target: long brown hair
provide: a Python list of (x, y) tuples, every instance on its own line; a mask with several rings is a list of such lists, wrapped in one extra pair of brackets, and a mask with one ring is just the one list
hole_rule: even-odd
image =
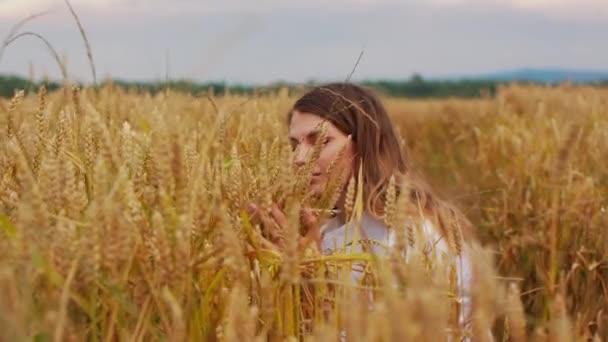
[[(414, 176), (404, 147), (402, 147), (387, 111), (377, 95), (368, 88), (351, 83), (331, 83), (313, 88), (296, 101), (288, 115), (288, 122), (290, 122), (294, 110), (315, 114), (329, 121), (345, 134), (352, 136), (356, 158), (354, 169), (362, 168), (364, 196), (366, 209), (373, 217), (381, 218), (385, 210), (386, 193), (391, 176), (395, 176), (398, 185), (407, 183), (410, 200), (418, 207), (422, 208), (427, 216), (435, 222), (450, 241), (455, 242), (458, 250), (458, 240), (465, 236), (469, 238), (471, 234), (470, 223), (454, 206), (437, 198), (421, 177)], [(398, 194), (402, 191), (398, 188)]]

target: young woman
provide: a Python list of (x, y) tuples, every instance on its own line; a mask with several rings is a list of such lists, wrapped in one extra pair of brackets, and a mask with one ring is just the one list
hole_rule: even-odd
[[(320, 133), (320, 127), (327, 126), (321, 151), (313, 166), (309, 191), (314, 194), (321, 195), (329, 183), (337, 178), (344, 180), (340, 186), (341, 191), (336, 207), (337, 215), (320, 227), (310, 210), (303, 213), (303, 221), (308, 230), (305, 239), (316, 243), (322, 253), (329, 254), (346, 245), (351, 245), (360, 252), (362, 247), (353, 239), (355, 226), (347, 224), (346, 201), (347, 186), (351, 175), (355, 180), (361, 168), (363, 184), (364, 211), (358, 233), (365, 241), (376, 240), (380, 245), (371, 245), (370, 251), (377, 254), (390, 253), (397, 244), (395, 229), (389, 229), (384, 219), (386, 198), (392, 176), (398, 196), (407, 196), (408, 207), (417, 209), (415, 215), (419, 217), (420, 228), (414, 240), (418, 250), (425, 250), (439, 259), (444, 255), (452, 256), (456, 266), (459, 296), (461, 303), (459, 317), (461, 327), (468, 326), (470, 315), (470, 297), (471, 267), (463, 242), (469, 234), (470, 222), (451, 205), (437, 198), (423, 182), (413, 177), (410, 166), (387, 112), (380, 100), (372, 91), (352, 83), (333, 83), (314, 88), (297, 100), (288, 114), (289, 139), (295, 152), (295, 164), (299, 167), (305, 166)], [(271, 212), (273, 223), (280, 228), (288, 224), (284, 214), (275, 206)], [(327, 174), (328, 166), (339, 157), (338, 163), (331, 175)], [(353, 280), (357, 280), (362, 273), (353, 268)], [(407, 188), (400, 188), (401, 184), (407, 184)], [(347, 177), (337, 177), (341, 173)], [(406, 261), (411, 256), (407, 252)]]

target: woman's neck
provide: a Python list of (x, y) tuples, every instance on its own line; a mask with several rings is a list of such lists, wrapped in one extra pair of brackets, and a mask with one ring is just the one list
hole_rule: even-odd
[(335, 207), (337, 209), (337, 213), (335, 217), (340, 224), (344, 224), (346, 221), (346, 214), (345, 205), (346, 191), (343, 191), (337, 201)]

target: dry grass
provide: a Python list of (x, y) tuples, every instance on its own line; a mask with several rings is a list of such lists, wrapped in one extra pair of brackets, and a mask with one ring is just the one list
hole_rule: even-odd
[[(439, 340), (449, 332), (455, 336), (466, 334), (454, 325), (452, 283), (441, 260), (416, 260), (406, 265), (390, 256), (389, 263), (366, 254), (321, 256), (315, 250), (295, 251), (302, 176), (293, 176), (283, 116), (294, 99), (285, 92), (250, 99), (234, 96), (199, 98), (168, 92), (156, 95), (127, 93), (109, 86), (97, 92), (88, 89), (27, 96), (2, 103), (7, 110), (0, 114), (0, 302), (0, 340), (231, 340), (335, 339), (342, 333), (355, 340)], [(417, 165), (441, 193), (459, 204), (476, 225), (478, 237), (488, 249), (475, 249), (475, 302), (474, 329), (478, 340), (487, 340), (486, 327), (492, 327), (496, 338), (576, 340), (608, 339), (608, 235), (607, 231), (608, 157), (608, 90), (565, 86), (553, 90), (536, 87), (510, 87), (501, 90), (496, 99), (429, 101), (388, 100), (388, 106)], [(251, 224), (245, 210), (248, 202), (264, 204), (283, 200), (292, 226), (283, 252), (265, 248), (260, 239), (264, 232)], [(348, 266), (355, 262), (369, 265), (363, 288), (350, 286)], [(351, 193), (349, 207), (356, 219), (361, 198)], [(375, 295), (373, 305), (363, 299), (371, 291)]]

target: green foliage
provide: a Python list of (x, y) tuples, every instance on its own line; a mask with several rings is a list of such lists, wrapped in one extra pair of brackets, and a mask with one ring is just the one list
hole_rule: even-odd
[[(424, 80), (420, 75), (415, 75), (410, 80), (396, 81), (367, 81), (362, 83), (390, 96), (395, 97), (430, 98), (442, 98), (453, 97), (472, 98), (479, 97), (485, 94), (490, 95), (494, 94), (499, 83), (492, 81), (477, 81), (473, 80), (451, 81), (432, 81)], [(228, 84), (224, 82), (215, 82), (197, 83), (192, 81), (180, 80), (165, 82), (132, 82), (121, 80), (112, 80), (102, 83), (100, 88), (109, 83), (124, 89), (134, 90), (139, 93), (149, 93), (154, 94), (169, 89), (176, 91), (193, 94), (210, 93), (217, 95), (222, 95), (226, 93), (249, 95), (261, 92), (273, 92), (285, 87), (296, 89), (296, 85), (283, 82), (278, 82), (270, 85), (260, 86), (233, 84)], [(37, 89), (40, 84), (15, 76), (0, 76), (0, 97), (12, 97), (15, 91), (23, 89), (29, 91)], [(56, 82), (43, 82), (49, 90), (57, 89), (61, 85)], [(310, 82), (306, 84), (314, 86), (315, 82)]]
[(44, 82), (36, 83), (26, 79), (16, 76), (4, 76), (0, 75), (0, 97), (12, 97), (16, 91), (21, 90), (32, 91), (36, 91), (41, 84), (45, 84), (47, 90), (54, 90), (59, 88), (59, 84), (54, 82)]
[(368, 86), (374, 88), (387, 95), (397, 97), (428, 98), (446, 98), (450, 97), (471, 98), (480, 97), (484, 95), (494, 95), (498, 86), (501, 83), (494, 81), (472, 80), (446, 81), (427, 81), (418, 76), (414, 76), (410, 81), (373, 81), (363, 82)]

